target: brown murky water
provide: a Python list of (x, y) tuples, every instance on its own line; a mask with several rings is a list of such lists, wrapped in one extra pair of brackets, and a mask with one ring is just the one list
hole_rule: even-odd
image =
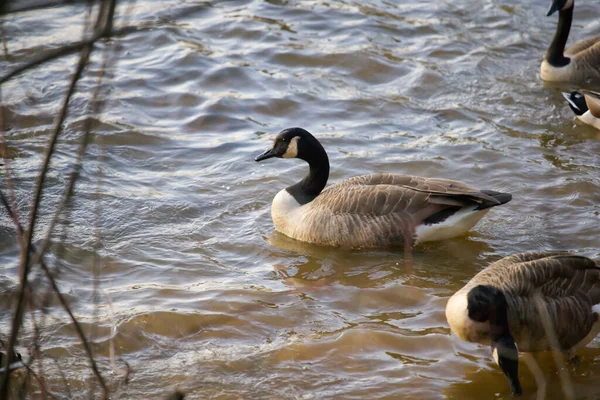
[[(487, 264), (511, 253), (538, 249), (569, 249), (594, 258), (600, 255), (600, 133), (575, 121), (559, 92), (570, 87), (544, 85), (537, 76), (540, 60), (554, 30), (557, 19), (544, 17), (549, 1), (320, 1), (273, 0), (196, 2), (139, 0), (130, 20), (155, 24), (155, 28), (113, 40), (120, 61), (107, 72), (107, 109), (95, 123), (94, 139), (78, 190), (67, 238), (62, 246), (53, 246), (50, 263), (64, 250), (60, 284), (94, 338), (101, 367), (113, 385), (116, 380), (107, 359), (113, 321), (117, 352), (134, 370), (130, 383), (119, 391), (120, 398), (150, 399), (179, 387), (191, 398), (298, 399), (366, 398), (473, 399), (510, 398), (508, 386), (485, 347), (465, 343), (450, 334), (443, 312), (448, 297)], [(367, 172), (394, 172), (459, 179), (480, 187), (513, 192), (513, 202), (493, 210), (468, 236), (416, 248), (410, 269), (399, 250), (348, 251), (299, 243), (274, 232), (269, 209), (274, 194), (304, 176), (308, 168), (301, 161), (275, 160), (259, 164), (252, 161), (282, 128), (300, 125), (315, 134), (328, 150), (332, 166), (331, 182)], [(50, 63), (1, 87), (21, 211), (25, 215), (44, 146), (75, 57)], [(79, 37), (86, 10), (75, 7), (12, 15), (2, 22), (6, 43), (0, 66), (3, 73), (37, 54)], [(85, 392), (91, 379), (84, 353), (64, 312), (54, 311), (42, 338), (43, 350), (59, 362), (46, 364), (46, 374), (59, 382), (58, 367), (67, 375), (74, 398)], [(99, 51), (79, 89), (51, 173), (43, 210), (50, 211), (66, 181), (70, 161), (81, 134), (88, 97), (100, 69)], [(582, 352), (581, 364), (567, 368), (578, 400), (600, 398), (600, 338)], [(15, 232), (4, 210), (0, 214), (0, 293), (17, 286)], [(572, 40), (600, 34), (599, 5), (592, 1), (577, 1)], [(93, 303), (92, 258), (96, 206), (101, 214), (101, 294), (98, 308)], [(552, 357), (539, 358), (549, 381), (549, 399), (563, 399)], [(524, 398), (534, 398), (535, 381), (523, 365)], [(2, 310), (0, 333), (8, 332), (8, 310)]]

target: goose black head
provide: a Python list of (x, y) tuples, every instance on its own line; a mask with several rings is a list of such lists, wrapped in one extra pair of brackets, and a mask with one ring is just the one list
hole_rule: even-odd
[(289, 128), (282, 131), (276, 136), (272, 148), (264, 152), (254, 159), (258, 162), (272, 157), (285, 158), (299, 158), (308, 161), (310, 160), (312, 153), (322, 148), (317, 139), (304, 129), (295, 127), (297, 128)]
[(569, 93), (562, 93), (563, 97), (568, 101), (569, 106), (575, 114), (579, 116), (583, 114), (588, 111), (588, 107), (584, 95), (576, 91)]
[(553, 1), (547, 13), (547, 17), (551, 15), (557, 11), (563, 11), (574, 6), (574, 0), (553, 0)]
[(495, 314), (498, 308), (502, 308), (506, 309), (507, 305), (505, 296), (500, 290), (490, 285), (479, 285), (469, 291), (467, 298), (468, 303), (467, 305), (468, 315), (471, 320), (479, 322), (486, 322)]
[(467, 307), (468, 311), (468, 315), (470, 319), (478, 322), (490, 321), (490, 335), (493, 358), (506, 376), (509, 382), (513, 394), (518, 395), (522, 394), (522, 389), (518, 375), (518, 350), (514, 339), (510, 332), (507, 317), (507, 303), (506, 298), (502, 291), (490, 285), (479, 285), (469, 291), (467, 298), (468, 303)]

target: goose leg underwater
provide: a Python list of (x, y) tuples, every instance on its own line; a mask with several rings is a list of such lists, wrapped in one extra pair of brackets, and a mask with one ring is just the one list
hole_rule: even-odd
[[(532, 252), (508, 256), (490, 265), (480, 272), (450, 298), (446, 307), (446, 317), (453, 333), (463, 340), (491, 346), (494, 359), (508, 379), (513, 395), (522, 394), (522, 389), (518, 375), (518, 352), (535, 352), (556, 349), (571, 354), (593, 340), (600, 331), (600, 265), (592, 259), (563, 252)], [(557, 342), (548, 333), (544, 327), (549, 320)]]
[(488, 190), (479, 190), (459, 181), (397, 174), (372, 174), (353, 177), (325, 188), (329, 175), (329, 161), (326, 151), (314, 136), (302, 128), (290, 128), (282, 131), (276, 136), (272, 148), (255, 157), (256, 162), (273, 158), (298, 158), (309, 163), (309, 174), (299, 182), (280, 191), (272, 202), (271, 214), (276, 229), (291, 238), (311, 243), (352, 248), (365, 248), (412, 245), (428, 241), (442, 240), (465, 234), (493, 207), (507, 203), (513, 198), (511, 194)]

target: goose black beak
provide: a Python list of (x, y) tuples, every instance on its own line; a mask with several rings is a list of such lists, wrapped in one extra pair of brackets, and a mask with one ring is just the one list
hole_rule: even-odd
[(553, 1), (553, 2), (547, 13), (547, 16), (549, 16), (553, 14), (554, 13), (559, 10), (559, 7), (556, 1)]
[(272, 153), (272, 149), (270, 149), (262, 153), (255, 158), (255, 161), (259, 162), (263, 160), (271, 158), (276, 156)]

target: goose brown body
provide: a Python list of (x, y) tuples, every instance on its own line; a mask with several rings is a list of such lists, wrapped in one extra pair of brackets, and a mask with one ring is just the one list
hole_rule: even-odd
[(272, 217), (277, 229), (288, 236), (300, 240), (319, 244), (348, 247), (377, 247), (412, 244), (419, 238), (415, 236), (418, 227), (427, 223), (446, 210), (455, 210), (462, 207), (471, 210), (479, 208), (465, 225), (458, 227), (459, 233), (448, 231), (449, 237), (465, 232), (474, 226), (487, 212), (489, 208), (501, 204), (499, 200), (459, 181), (394, 174), (373, 174), (354, 177), (333, 185), (325, 189), (311, 202), (291, 211), (279, 206), (277, 196), (274, 200), (272, 208)]
[(479, 285), (490, 285), (500, 290), (504, 295), (508, 305), (507, 314), (510, 331), (520, 351), (531, 352), (548, 350), (552, 348), (552, 343), (544, 327), (544, 322), (536, 304), (541, 304), (546, 311), (557, 338), (560, 350), (566, 351), (584, 346), (595, 337), (600, 329), (599, 311), (600, 297), (600, 266), (594, 261), (588, 258), (561, 252), (533, 252), (518, 254), (506, 257), (492, 264), (472, 278), (466, 285), (452, 296), (446, 307), (446, 315), (452, 331), (464, 340), (488, 344), (490, 340), (489, 323), (472, 323), (467, 315), (465, 298), (470, 290)]

